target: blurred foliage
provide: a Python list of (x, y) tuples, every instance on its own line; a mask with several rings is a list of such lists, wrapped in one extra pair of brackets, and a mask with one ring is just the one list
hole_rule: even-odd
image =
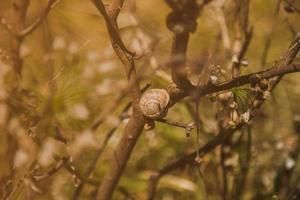
[[(24, 63), (23, 76), (21, 82), (21, 92), (8, 94), (6, 89), (10, 87), (13, 72), (10, 59), (0, 58), (0, 127), (8, 127), (10, 138), (0, 128), (0, 180), (8, 174), (10, 165), (7, 159), (11, 136), (15, 138), (16, 142), (13, 162), (14, 174), (9, 183), (0, 182), (1, 194), (8, 188), (16, 191), (11, 199), (53, 199), (58, 200), (71, 199), (77, 184), (73, 174), (64, 169), (60, 170), (45, 181), (34, 183), (27, 178), (35, 167), (42, 175), (57, 163), (54, 155), (71, 156), (73, 160), (72, 165), (79, 174), (86, 174), (88, 167), (96, 155), (96, 151), (110, 129), (117, 127), (96, 165), (95, 169), (90, 178), (100, 181), (109, 166), (113, 151), (122, 134), (127, 119), (121, 119), (117, 117), (129, 100), (126, 94), (126, 81), (121, 64), (112, 50), (104, 21), (90, 1), (70, 0), (61, 0), (50, 12), (46, 21), (22, 43), (21, 52)], [(300, 170), (299, 159), (292, 153), (299, 144), (299, 130), (294, 129), (294, 118), (300, 115), (300, 84), (299, 73), (285, 77), (250, 125), (253, 139), (251, 151), (252, 155), (243, 199), (270, 199), (276, 192), (276, 181), (287, 176), (286, 170), (294, 168), (292, 177), (286, 185), (290, 190), (300, 185)], [(142, 86), (150, 81), (152, 87), (166, 87), (170, 69), (166, 68), (172, 40), (172, 36), (165, 24), (165, 19), (170, 10), (163, 1), (136, 0), (127, 0), (118, 21), (126, 45), (141, 57), (135, 61)], [(126, 199), (126, 194), (137, 199), (145, 199), (150, 171), (159, 169), (172, 160), (184, 154), (195, 150), (195, 131), (189, 139), (183, 129), (156, 122), (156, 128), (143, 133), (131, 157), (114, 197), (116, 199)], [(250, 23), (254, 28), (254, 34), (246, 58), (250, 65), (242, 69), (242, 75), (273, 66), (287, 48), (293, 37), (286, 20), (298, 31), (300, 26), (300, 15), (296, 13), (287, 13), (281, 7), (278, 17), (274, 17), (276, 0), (251, 0), (250, 13)], [(220, 199), (222, 181), (219, 162), (220, 158), (220, 148), (202, 158), (201, 166), (190, 166), (163, 177), (159, 185), (157, 199), (169, 200), (176, 199)], [(227, 68), (228, 56), (222, 44), (219, 26), (212, 5), (205, 7), (199, 18), (197, 31), (191, 36), (188, 53), (189, 61), (217, 65)], [(200, 119), (203, 120), (200, 145), (206, 144), (218, 131), (216, 119), (217, 103), (209, 102), (210, 96), (200, 101)], [(186, 105), (191, 99), (186, 99), (172, 108), (166, 118), (180, 122), (189, 123), (193, 121), (193, 116)], [(231, 183), (239, 170), (238, 162), (244, 155), (242, 142), (232, 147), (232, 154), (228, 163), (228, 176)], [(232, 89), (240, 109), (243, 113), (251, 98), (249, 88)], [(37, 17), (48, 1), (31, 0), (27, 16), (28, 23)], [(1, 55), (10, 54), (9, 35), (1, 26), (0, 31), (0, 45)], [(91, 127), (105, 109), (114, 103), (121, 95), (126, 96), (104, 117), (104, 121), (95, 132)], [(266, 66), (261, 66), (261, 58), (266, 39), (271, 31), (273, 23), (277, 24), (271, 36), (271, 43)], [(231, 1), (224, 5), (230, 40), (233, 40), (233, 15), (230, 11)], [(92, 199), (96, 186), (86, 183), (79, 199)], [(0, 5), (0, 14), (9, 20), (11, 5), (9, 0), (1, 0)], [(4, 121), (7, 114), (14, 116), (9, 122)], [(294, 5), (300, 9), (300, 1), (294, 1)], [(237, 137), (245, 135), (245, 131), (241, 130)], [(299, 55), (295, 61), (300, 62)]]

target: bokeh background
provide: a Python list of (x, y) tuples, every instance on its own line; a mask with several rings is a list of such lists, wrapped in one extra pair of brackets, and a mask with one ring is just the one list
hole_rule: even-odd
[[(129, 101), (126, 91), (127, 82), (122, 65), (113, 51), (103, 19), (90, 1), (70, 0), (61, 0), (51, 11), (40, 27), (25, 39), (21, 47), (21, 55), (24, 62), (23, 75), (21, 82), (22, 93), (7, 94), (13, 72), (10, 59), (9, 34), (0, 26), (0, 48), (1, 52), (0, 67), (0, 185), (2, 196), (5, 190), (14, 190), (11, 199), (53, 199), (57, 200), (74, 199), (91, 199), (102, 177), (110, 166), (110, 159), (127, 121), (127, 113), (120, 115)], [(300, 186), (300, 167), (298, 158), (300, 138), (300, 89), (299, 73), (285, 76), (250, 125), (253, 136), (251, 152), (252, 156), (243, 199), (271, 199), (277, 189), (276, 182), (281, 176), (288, 177), (285, 186), (290, 189)], [(152, 87), (166, 87), (170, 79), (170, 70), (167, 66), (173, 34), (167, 29), (165, 20), (171, 9), (161, 0), (127, 0), (118, 19), (121, 35), (129, 49), (137, 53), (136, 68), (143, 87), (150, 82)], [(144, 131), (136, 146), (115, 194), (114, 199), (145, 199), (148, 181), (151, 171), (159, 169), (172, 160), (184, 154), (195, 150), (195, 133), (187, 139), (184, 129), (157, 123), (154, 130)], [(277, 0), (251, 0), (249, 20), (254, 29), (252, 41), (245, 57), (250, 65), (241, 69), (243, 74), (272, 67), (286, 50), (293, 38), (293, 31), (300, 31), (300, 14), (287, 12), (283, 3), (276, 12)], [(188, 52), (188, 63), (200, 63), (212, 65), (219, 65), (224, 69), (228, 64), (228, 48), (222, 39), (220, 21), (225, 19), (228, 30), (229, 46), (233, 40), (234, 14), (230, 11), (234, 3), (230, 0), (214, 2), (205, 8), (198, 20), (197, 31), (191, 35)], [(156, 199), (221, 199), (220, 152), (218, 148), (204, 157), (199, 167), (191, 166), (176, 171), (162, 178)], [(200, 118), (203, 122), (201, 129), (201, 146), (217, 134), (218, 127), (216, 119), (217, 106), (206, 97), (200, 101)], [(175, 121), (187, 123), (193, 122), (192, 111), (195, 105), (187, 99), (175, 105), (169, 112), (167, 118)], [(233, 180), (239, 168), (242, 145), (238, 144), (231, 148), (231, 154), (226, 163), (229, 175), (229, 183)], [(112, 127), (116, 129), (110, 138), (95, 166), (94, 170), (79, 196), (74, 195), (82, 177), (88, 179), (87, 172)], [(35, 182), (30, 179), (32, 174), (43, 174), (56, 165), (59, 159), (64, 156), (71, 157), (71, 162), (50, 177), (40, 182)], [(46, 0), (31, 0), (26, 19), (28, 24), (36, 18), (47, 4)], [(11, 0), (1, 0), (0, 5), (0, 15), (9, 21), (11, 14)], [(271, 41), (265, 65), (261, 62), (267, 39)], [(224, 19), (217, 14), (216, 7), (224, 3)], [(300, 2), (297, 0), (292, 3), (300, 9)], [(5, 120), (7, 115), (13, 115), (10, 121)], [(95, 129), (95, 122), (100, 122), (100, 126)], [(299, 55), (295, 62), (300, 62)], [(200, 176), (197, 167), (201, 171)]]

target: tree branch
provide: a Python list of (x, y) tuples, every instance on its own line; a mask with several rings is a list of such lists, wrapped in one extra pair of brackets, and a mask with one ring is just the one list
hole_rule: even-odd
[[(114, 152), (114, 159), (112, 160), (111, 167), (104, 177), (97, 194), (97, 199), (104, 200), (110, 199), (124, 169), (132, 151), (141, 133), (145, 122), (144, 118), (139, 109), (139, 100), (141, 93), (138, 85), (133, 58), (133, 54), (125, 48), (124, 44), (120, 37), (116, 20), (110, 17), (115, 15), (108, 14), (102, 1), (100, 0), (92, 0), (96, 7), (103, 16), (110, 36), (113, 48), (124, 66), (130, 88), (129, 92), (131, 96), (133, 104), (133, 114), (125, 128), (122, 138)], [(209, 84), (199, 87), (199, 92), (202, 94), (206, 94), (229, 89), (249, 83), (253, 77), (259, 75), (263, 78), (267, 78), (293, 72), (300, 70), (300, 65), (289, 65), (282, 67), (274, 68), (260, 72), (238, 77), (232, 80), (216, 85), (209, 85)], [(180, 53), (184, 52), (184, 57), (180, 59), (180, 65), (184, 59), (187, 46), (188, 34), (178, 35), (173, 46), (172, 54), (177, 55)], [(178, 88), (175, 93), (173, 89), (169, 90), (171, 99), (170, 102), (169, 107), (173, 105), (182, 98), (186, 96), (186, 92), (178, 92)], [(116, 13), (122, 5), (123, 1), (114, 1), (115, 4), (110, 4), (118, 7), (111, 8), (108, 10), (115, 10)], [(217, 142), (211, 143), (202, 151), (206, 152), (206, 149), (210, 150), (219, 144), (220, 140), (217, 140)], [(188, 160), (193, 159), (194, 155), (193, 154), (182, 160)], [(188, 81), (188, 88), (198, 89), (193, 86)], [(222, 139), (227, 134), (221, 134)], [(186, 87), (179, 84), (179, 88)], [(173, 70), (176, 71), (177, 67)], [(178, 78), (181, 79), (183, 76)]]
[[(213, 150), (219, 145), (221, 144), (233, 135), (235, 131), (239, 129), (246, 123), (240, 120), (234, 128), (230, 127), (226, 127), (221, 129), (219, 134), (213, 140), (209, 142), (205, 145), (197, 150), (189, 154), (185, 155), (178, 159), (168, 164), (161, 169), (156, 172), (151, 176), (149, 181), (148, 196), (148, 200), (154, 199), (156, 191), (157, 186), (159, 181), (162, 176), (172, 171), (183, 167), (194, 162), (198, 152), (200, 157), (202, 157)], [(286, 67), (289, 69), (283, 70), (278, 71), (284, 71), (288, 72), (290, 70), (294, 71), (294, 66), (296, 65), (291, 65), (296, 56), (300, 49), (300, 34), (292, 42), (289, 48), (284, 57), (284, 64), (292, 67)], [(260, 74), (263, 76), (272, 75), (272, 77), (276, 76), (274, 81), (270, 83), (269, 92), (273, 90), (279, 82), (282, 76), (282, 73), (278, 73), (277, 70), (271, 71), (278, 68), (272, 68), (270, 73), (268, 69)], [(248, 109), (250, 117), (250, 119), (254, 117), (254, 111), (260, 107), (264, 102), (264, 100), (260, 100), (256, 99)], [(300, 64), (298, 64), (297, 70), (300, 70)], [(278, 67), (279, 70), (284, 67)], [(248, 75), (247, 79), (252, 75)]]
[[(90, 176), (95, 169), (96, 167), (97, 162), (105, 149), (110, 139), (114, 133), (120, 125), (122, 121), (123, 119), (124, 121), (124, 116), (128, 111), (132, 105), (131, 102), (128, 102), (122, 110), (118, 117), (119, 119), (119, 123), (112, 128), (106, 133), (104, 138), (101, 144), (96, 151), (96, 154), (91, 163), (87, 168), (86, 173), (85, 172), (86, 177), (90, 177)], [(79, 199), (80, 195), (85, 183), (83, 182), (81, 182), (75, 191), (73, 195), (73, 200)], [(146, 84), (142, 89), (142, 92), (146, 91), (150, 86), (150, 84)], [(94, 124), (91, 129), (94, 130)]]
[(258, 76), (262, 79), (269, 79), (274, 77), (296, 72), (300, 71), (300, 62), (299, 64), (295, 64), (285, 65), (278, 67), (271, 68), (266, 70), (237, 77), (231, 80), (227, 81), (224, 82), (217, 85), (207, 85), (209, 84), (202, 86), (199, 87), (199, 91), (205, 94), (208, 94), (218, 92), (225, 90), (227, 90), (247, 84), (251, 83), (251, 82), (254, 78)]
[[(109, 10), (111, 11), (110, 16), (107, 12), (105, 6), (101, 0), (91, 0), (95, 6), (102, 15), (104, 18), (111, 40), (113, 47), (116, 48), (121, 48), (121, 50), (125, 52), (121, 54), (123, 54), (126, 53), (132, 56), (135, 55), (127, 49), (124, 44), (118, 32), (117, 21), (117, 19), (116, 19), (118, 11), (119, 11), (123, 4), (123, 0), (115, 0), (111, 5)], [(118, 56), (120, 56), (120, 53), (117, 53)], [(114, 19), (112, 18), (111, 17), (111, 16), (115, 17)], [(117, 46), (113, 46), (115, 45), (117, 45)]]
[[(258, 77), (262, 79), (268, 79), (281, 77), (286, 74), (292, 73), (300, 71), (300, 63), (292, 64), (291, 63), (293, 62), (289, 62), (285, 61), (281, 66), (275, 67), (270, 68), (265, 70), (240, 76), (227, 81), (225, 81), (219, 84), (213, 85), (209, 83), (197, 87), (193, 85), (192, 88), (188, 89), (191, 91), (194, 90), (203, 95), (222, 91), (231, 89), (233, 88), (242, 86), (246, 84), (250, 84), (256, 77)], [(293, 51), (287, 55), (290, 55), (288, 56), (295, 57), (298, 52), (300, 48), (300, 36), (297, 36), (291, 48), (289, 48), (289, 51)], [(171, 99), (172, 105), (176, 102), (183, 98), (187, 96), (188, 94), (180, 92), (178, 92), (176, 96), (172, 97), (171, 95)]]
[(156, 188), (159, 180), (163, 175), (167, 174), (176, 169), (179, 169), (184, 167), (188, 164), (195, 163), (195, 158), (197, 155), (197, 151), (198, 151), (200, 157), (202, 157), (208, 153), (214, 150), (217, 146), (221, 144), (231, 136), (241, 125), (233, 129), (229, 127), (225, 130), (219, 134), (215, 138), (196, 151), (193, 152), (189, 154), (185, 155), (174, 161), (168, 164), (161, 169), (159, 170), (151, 176), (149, 183), (148, 194), (148, 200), (156, 199), (155, 198)]
[(169, 65), (171, 66), (171, 74), (173, 82), (181, 89), (185, 91), (187, 91), (192, 86), (190, 82), (187, 78), (187, 75), (185, 67), (186, 58), (186, 54), (189, 38), (189, 32), (185, 32), (180, 34), (175, 34), (173, 42), (172, 50), (170, 58), (171, 60)]
[(174, 33), (174, 37), (172, 47), (169, 66), (171, 67), (171, 74), (173, 82), (177, 85), (176, 86), (187, 93), (192, 86), (191, 82), (187, 79), (187, 73), (185, 68), (187, 48), (188, 48), (189, 35), (196, 30), (196, 25), (197, 25), (196, 21), (199, 14), (205, 5), (209, 3), (212, 0), (205, 0), (200, 4), (193, 1), (181, 1), (177, 2), (167, 1), (165, 2), (173, 9), (167, 18), (167, 25), (170, 30)]
[(129, 93), (131, 97), (133, 109), (133, 113), (128, 123), (125, 128), (123, 135), (114, 152), (114, 157), (111, 162), (111, 167), (105, 175), (101, 184), (98, 190), (96, 199), (101, 200), (106, 200), (111, 199), (112, 195), (123, 172), (127, 162), (136, 143), (143, 129), (145, 122), (144, 116), (142, 114), (139, 108), (139, 101), (141, 94), (140, 90), (137, 75), (136, 77), (135, 64), (133, 58), (133, 54), (126, 48), (118, 32), (118, 27), (116, 17), (123, 4), (124, 1), (116, 0), (111, 3), (110, 9), (109, 9), (112, 13), (108, 14), (102, 1), (100, 0), (91, 0), (100, 13), (102, 14), (105, 20), (106, 24), (110, 37), (113, 49), (117, 55), (124, 66), (129, 86)]
[(62, 163), (62, 167), (68, 171), (70, 173), (77, 179), (78, 179), (82, 182), (83, 182), (87, 183), (91, 185), (97, 186), (101, 183), (97, 180), (91, 179), (90, 178), (83, 175), (77, 170), (76, 170), (71, 162), (69, 157), (61, 157), (57, 155), (56, 154), (55, 158), (58, 162), (63, 161)]

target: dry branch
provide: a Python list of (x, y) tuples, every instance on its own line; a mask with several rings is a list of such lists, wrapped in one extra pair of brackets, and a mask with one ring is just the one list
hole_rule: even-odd
[(149, 181), (148, 196), (147, 200), (151, 200), (155, 199), (156, 192), (158, 183), (160, 179), (162, 176), (171, 172), (174, 170), (182, 168), (189, 164), (193, 163), (197, 163), (195, 162), (195, 158), (197, 155), (197, 151), (198, 151), (200, 157), (202, 157), (208, 153), (214, 150), (217, 146), (221, 144), (231, 136), (234, 132), (236, 130), (241, 127), (239, 127), (239, 126), (234, 129), (230, 128), (227, 129), (205, 145), (199, 149), (198, 150), (191, 153), (183, 156), (176, 160), (168, 164), (161, 169), (154, 173), (151, 177)]
[(189, 2), (182, 1), (176, 2), (178, 1), (172, 1), (166, 0), (166, 2), (173, 10), (169, 15), (167, 19), (167, 25), (170, 30), (174, 33), (174, 38), (173, 40), (171, 53), (169, 66), (171, 67), (171, 72), (172, 80), (176, 85), (180, 89), (187, 93), (192, 86), (191, 82), (187, 79), (187, 72), (185, 68), (186, 60), (186, 56), (188, 45), (190, 33), (195, 32), (197, 24), (196, 22), (197, 18), (205, 5), (211, 2), (211, 0), (206, 0), (199, 4), (195, 1), (187, 1)]
[(102, 1), (100, 0), (92, 0), (92, 1), (105, 20), (106, 24), (111, 40), (112, 45), (115, 52), (124, 66), (126, 75), (128, 80), (129, 89), (129, 93), (131, 97), (133, 110), (133, 114), (125, 128), (123, 135), (121, 139), (114, 152), (113, 158), (111, 162), (111, 167), (106, 174), (103, 179), (98, 191), (97, 195), (97, 199), (104, 200), (111, 199), (113, 193), (121, 176), (132, 151), (143, 129), (145, 122), (144, 117), (140, 111), (139, 106), (139, 101), (141, 94), (138, 81), (135, 70), (135, 64), (133, 59), (133, 55), (125, 46), (118, 32), (117, 19), (118, 14), (123, 5), (123, 1), (116, 0), (112, 2), (109, 8), (109, 15)]
[[(85, 177), (90, 177), (93, 171), (95, 170), (96, 166), (97, 163), (101, 155), (105, 149), (110, 139), (113, 135), (124, 119), (124, 116), (128, 111), (132, 105), (131, 102), (128, 102), (122, 110), (118, 117), (119, 121), (119, 123), (112, 128), (106, 133), (104, 138), (100, 146), (97, 148), (95, 156), (92, 160), (90, 165), (87, 167), (85, 175), (87, 176)], [(85, 182), (81, 182), (75, 191), (72, 198), (74, 200), (79, 199), (81, 191), (82, 191), (84, 186)], [(145, 84), (147, 85), (142, 88), (142, 93), (150, 87), (150, 84)], [(94, 130), (94, 124), (91, 129)], [(119, 99), (116, 100), (119, 101)]]
[[(232, 136), (236, 130), (238, 130), (244, 125), (244, 121), (240, 121), (234, 128), (230, 127), (221, 128), (219, 134), (212, 140), (199, 149), (189, 154), (185, 155), (178, 159), (168, 164), (161, 169), (156, 172), (151, 176), (149, 181), (148, 196), (148, 200), (154, 199), (156, 194), (157, 186), (161, 177), (177, 169), (182, 168), (188, 164), (196, 163), (195, 160), (198, 152), (200, 157), (202, 157), (208, 153), (214, 150), (217, 146), (221, 144)], [(262, 75), (274, 77), (272, 82), (271, 82), (269, 87), (269, 91), (272, 91), (277, 85), (281, 79), (281, 77), (286, 73), (282, 73), (283, 71), (287, 72), (290, 70), (294, 71), (294, 65), (291, 65), (296, 56), (300, 49), (300, 34), (292, 42), (289, 48), (284, 56), (284, 63), (282, 64), (288, 65), (283, 67), (277, 67), (280, 68), (287, 68), (289, 69), (276, 71), (274, 67), (270, 70), (266, 70), (260, 74)], [(249, 109), (250, 115), (250, 120), (254, 115), (254, 111), (260, 107), (265, 101), (260, 99), (260, 100), (256, 99), (252, 104)], [(300, 64), (298, 64), (297, 69), (299, 72), (300, 68)], [(253, 75), (250, 74), (245, 77), (249, 77)]]
[[(11, 5), (12, 3), (11, 11), (12, 11), (11, 15), (11, 19), (8, 23), (5, 19), (1, 18), (1, 23), (7, 31), (9, 36), (9, 40), (11, 55), (11, 60), (14, 73), (12, 84), (7, 90), (8, 93), (11, 94), (18, 92), (19, 86), (19, 82), (22, 77), (23, 60), (20, 53), (21, 49), (21, 44), (22, 46), (24, 40), (31, 32), (25, 35), (19, 35), (25, 28), (27, 10), (29, 6), (30, 2), (29, 0), (12, 0)], [(8, 113), (5, 117), (5, 127), (3, 127), (6, 139), (8, 142), (8, 152), (7, 156), (9, 168), (13, 169), (12, 165), (17, 144), (14, 134), (9, 133), (8, 126), (11, 120), (14, 116), (13, 111), (9, 104), (9, 100), (7, 99), (5, 100), (7, 101)], [(7, 181), (8, 177), (4, 177), (4, 178), (0, 180), (0, 184)], [(9, 173), (13, 173), (11, 169)], [(49, 9), (47, 12), (50, 12), (50, 7)], [(34, 27), (37, 28), (39, 24)], [(51, 3), (54, 0), (50, 0)], [(47, 16), (44, 17), (41, 21)]]
[[(111, 199), (114, 189), (115, 189), (132, 151), (141, 133), (145, 122), (144, 118), (139, 109), (139, 99), (141, 94), (135, 70), (135, 66), (133, 58), (134, 54), (129, 51), (125, 46), (118, 32), (117, 19), (118, 14), (123, 4), (123, 1), (113, 0), (111, 5), (106, 8), (101, 0), (91, 0), (104, 18), (110, 37), (113, 48), (124, 66), (129, 86), (129, 93), (131, 97), (133, 105), (133, 114), (125, 128), (123, 136), (114, 152), (114, 157), (111, 163), (111, 167), (104, 177), (97, 194), (97, 199), (104, 200)], [(172, 86), (167, 89), (170, 94), (170, 101), (168, 108), (173, 105), (181, 99), (190, 94), (191, 91), (196, 91), (201, 95), (227, 90), (246, 84), (251, 83), (252, 79), (258, 76), (263, 79), (264, 78), (268, 79), (277, 76), (281, 76), (284, 74), (295, 72), (300, 70), (300, 64), (285, 64), (279, 67), (273, 68), (259, 72), (237, 77), (231, 80), (215, 85), (210, 83), (197, 87), (192, 85), (186, 77), (184, 66), (189, 36), (189, 32), (193, 32), (193, 30), (185, 30), (179, 33), (175, 33), (171, 56), (172, 72), (172, 79), (177, 86)], [(213, 141), (199, 150), (204, 154), (212, 150), (233, 133), (233, 129), (226, 129), (224, 134), (222, 134)], [(196, 151), (159, 171), (162, 174), (194, 160)], [(249, 44), (249, 42), (241, 50), (239, 57), (242, 57)], [(198, 7), (199, 10), (210, 1), (204, 1), (203, 5)], [(249, 34), (249, 41), (251, 37), (251, 30)]]

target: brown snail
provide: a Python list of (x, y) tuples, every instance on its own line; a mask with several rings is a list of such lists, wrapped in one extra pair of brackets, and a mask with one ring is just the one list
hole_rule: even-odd
[(162, 117), (166, 114), (167, 108), (168, 102), (169, 104), (170, 97), (167, 91), (163, 89), (149, 89), (143, 94), (140, 100), (140, 103), (139, 103), (141, 111), (143, 114), (145, 116), (150, 119), (156, 119), (160, 117)]

